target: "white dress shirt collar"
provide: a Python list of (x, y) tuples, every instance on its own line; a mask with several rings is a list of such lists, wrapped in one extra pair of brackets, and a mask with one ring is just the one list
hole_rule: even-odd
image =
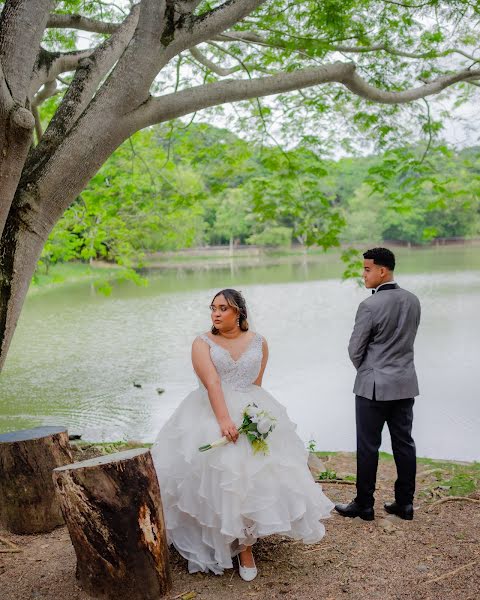
[(394, 284), (392, 285), (397, 285), (395, 281), (387, 281), (389, 282), (385, 282), (376, 287), (374, 290), (376, 293), (382, 286), (386, 285), (389, 285)]

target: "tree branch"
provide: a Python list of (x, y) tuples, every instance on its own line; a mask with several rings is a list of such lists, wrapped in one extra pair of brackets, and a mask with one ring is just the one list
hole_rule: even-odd
[(29, 158), (26, 170), (30, 172), (44, 159), (43, 154), (49, 156), (63, 139), (85, 109), (96, 92), (101, 81), (115, 64), (129, 43), (136, 28), (139, 12), (139, 4), (133, 7), (131, 12), (114, 34), (97, 47), (91, 54), (78, 62), (75, 75), (60, 105), (45, 132), (42, 139)]
[(194, 18), (192, 26), (189, 35), (190, 40), (189, 47), (208, 40), (236, 24), (246, 16), (250, 14), (268, 0), (226, 0), (223, 4), (207, 13), (198, 17)]
[(336, 63), (317, 68), (305, 69), (287, 73), (281, 73), (273, 76), (246, 80), (229, 80), (195, 87), (158, 97), (153, 97), (134, 113), (134, 117), (142, 119), (143, 127), (182, 116), (194, 111), (229, 102), (235, 102), (289, 91), (328, 82), (333, 82), (343, 79), (351, 71), (355, 69), (354, 64)]
[(404, 91), (392, 92), (378, 89), (368, 83), (354, 72), (351, 77), (342, 82), (353, 93), (370, 101), (385, 104), (402, 104), (407, 103), (439, 93), (444, 89), (459, 82), (464, 81), (475, 80), (480, 78), (480, 69), (474, 70), (465, 69), (449, 75), (440, 76), (436, 79), (421, 86)]
[(90, 56), (94, 53), (95, 49), (91, 49), (80, 51), (76, 51), (65, 53), (54, 53), (41, 48), (34, 69), (30, 85), (29, 94), (29, 98), (33, 98), (42, 85), (55, 80), (61, 73), (77, 70), (81, 60)]
[(192, 14), (193, 12), (201, 2), (203, 0), (175, 0), (176, 10), (182, 14)]
[(39, 114), (38, 107), (36, 106), (32, 106), (32, 113), (34, 117), (35, 121), (35, 131), (37, 138), (37, 143), (39, 143), (43, 135), (43, 131), (41, 123), (40, 115)]
[(138, 109), (132, 113), (131, 117), (138, 120), (138, 128), (180, 117), (195, 111), (225, 103), (239, 101), (281, 93), (327, 83), (340, 83), (349, 89), (356, 95), (371, 101), (386, 104), (399, 104), (406, 103), (435, 94), (449, 86), (461, 81), (471, 81), (480, 78), (480, 70), (465, 70), (449, 75), (440, 77), (424, 85), (404, 91), (392, 92), (378, 89), (368, 83), (358, 75), (354, 64), (338, 62), (315, 68), (308, 68), (261, 78), (246, 80), (229, 80), (195, 87), (159, 97), (153, 97)]
[(224, 68), (217, 65), (203, 54), (197, 47), (194, 47), (189, 50), (191, 54), (194, 59), (214, 73), (222, 77), (227, 76), (242, 69), (241, 65), (229, 68)]
[(28, 95), (30, 78), (37, 56), (38, 51), (53, 0), (38, 0), (33, 3), (29, 0), (7, 0), (3, 8), (0, 19), (0, 59), (5, 77), (11, 94), (15, 101), (24, 106)]
[(383, 51), (391, 55), (415, 59), (428, 59), (445, 57), (454, 54), (459, 54), (475, 63), (480, 61), (480, 59), (476, 58), (460, 49), (454, 48), (447, 49), (433, 54), (430, 52), (421, 53), (409, 52), (398, 50), (386, 44), (377, 44), (379, 45), (367, 46), (345, 46), (339, 45), (330, 47), (332, 51), (342, 52), (347, 54), (352, 53), (368, 53), (372, 52)]
[(111, 22), (104, 22), (86, 17), (78, 14), (58, 14), (52, 13), (49, 17), (46, 26), (48, 28), (52, 28), (73, 29), (97, 33), (104, 34), (112, 34), (119, 28), (120, 24)]
[(47, 99), (58, 93), (56, 80), (54, 80), (46, 83), (43, 87), (41, 91), (33, 98), (32, 103), (32, 107), (38, 107)]
[[(387, 44), (376, 44), (369, 46), (357, 46), (335, 45), (330, 43), (326, 40), (320, 40), (308, 39), (309, 42), (317, 42), (324, 50), (340, 52), (347, 54), (363, 54), (383, 51), (391, 55), (415, 59), (428, 59), (445, 57), (452, 54), (457, 54), (461, 55), (475, 63), (480, 62), (480, 58), (476, 58), (472, 55), (459, 48), (450, 48), (433, 54), (430, 52), (409, 52), (397, 49)], [(236, 41), (250, 43), (280, 49), (291, 48), (291, 44), (284, 42), (280, 42), (272, 43), (266, 38), (254, 32), (244, 31), (232, 31), (215, 36), (215, 41), (232, 42)], [(304, 52), (307, 47), (299, 45), (294, 49), (299, 52)]]

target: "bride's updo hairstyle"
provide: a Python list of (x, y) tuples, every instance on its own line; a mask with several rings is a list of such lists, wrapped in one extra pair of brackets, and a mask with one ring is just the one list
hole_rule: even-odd
[[(236, 310), (238, 314), (239, 326), (242, 331), (249, 331), (249, 325), (247, 319), (247, 311), (245, 299), (239, 291), (232, 289), (225, 289), (218, 292), (213, 298), (212, 303), (218, 296), (223, 295), (226, 300), (228, 305)], [(214, 335), (217, 335), (221, 332), (213, 325), (210, 332)]]

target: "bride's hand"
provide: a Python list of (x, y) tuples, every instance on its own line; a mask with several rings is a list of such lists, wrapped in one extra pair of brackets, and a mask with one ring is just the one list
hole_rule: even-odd
[(232, 442), (236, 442), (239, 436), (238, 430), (235, 424), (230, 417), (226, 417), (219, 420), (219, 424), (221, 431), (222, 435), (227, 437), (228, 440)]

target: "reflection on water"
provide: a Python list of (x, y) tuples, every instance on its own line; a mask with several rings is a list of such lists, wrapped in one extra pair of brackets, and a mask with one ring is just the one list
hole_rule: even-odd
[[(179, 269), (157, 272), (146, 289), (127, 284), (117, 285), (113, 297), (98, 296), (90, 285), (78, 284), (29, 297), (0, 382), (0, 432), (42, 424), (66, 424), (72, 433), (82, 433), (84, 439), (107, 440), (126, 438), (153, 441), (156, 431), (196, 382), (190, 366), (190, 344), (195, 335), (209, 328), (208, 305), (215, 290), (234, 285), (245, 292), (258, 330), (269, 340), (270, 360), (263, 385), (285, 404), (303, 439), (315, 439), (322, 450), (354, 450), (355, 434), (352, 387), (354, 375), (346, 350), (356, 308), (367, 292), (352, 282), (340, 282), (341, 262), (328, 256), (309, 264), (288, 260), (278, 265), (197, 270)], [(480, 248), (462, 248), (399, 252), (397, 281), (421, 297), (423, 312), (415, 353), (422, 395), (416, 401), (415, 434), (419, 455), (468, 460), (480, 459), (478, 437), (480, 414), (477, 391), (480, 284)], [(388, 434), (384, 435), (384, 450), (389, 450)], [(167, 389), (161, 396), (157, 393), (158, 386)]]

